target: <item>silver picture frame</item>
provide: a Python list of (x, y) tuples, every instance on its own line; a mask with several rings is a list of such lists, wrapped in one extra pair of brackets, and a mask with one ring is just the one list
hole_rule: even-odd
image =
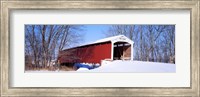
[[(199, 72), (200, 66), (200, 42), (199, 35), (200, 37), (199, 26), (199, 17), (200, 19), (199, 12), (200, 7), (199, 4), (199, 0), (140, 0), (142, 1), (136, 0), (122, 0), (124, 1), (116, 0), (41, 0), (43, 1), (37, 0), (1, 0), (1, 32), (0, 36), (1, 42), (1, 63), (0, 67), (1, 73), (0, 72), (1, 80), (1, 91), (0, 93), (2, 97), (15, 96), (38, 96), (81, 96), (120, 96), (118, 97), (125, 96), (171, 96), (169, 97), (176, 96), (192, 96), (196, 97), (200, 96), (200, 77)], [(156, 87), (158, 88), (151, 87), (147, 88), (139, 87), (128, 88), (124, 87), (120, 87), (112, 88), (114, 87), (86, 88), (75, 88), (77, 87), (64, 88), (56, 87), (58, 88), (46, 87), (34, 88), (28, 87), (24, 88), (10, 87), (9, 83), (10, 77), (9, 79), (10, 69), (10, 36), (10, 17), (9, 19), (12, 10), (72, 10), (98, 10), (102, 9), (107, 10), (114, 10), (118, 9), (123, 10), (177, 10), (186, 10), (184, 9), (190, 10), (190, 17), (191, 15), (190, 23), (191, 21), (190, 33), (191, 37), (190, 38), (190, 53), (191, 57), (190, 57), (191, 85), (190, 87), (173, 88), (167, 87)]]

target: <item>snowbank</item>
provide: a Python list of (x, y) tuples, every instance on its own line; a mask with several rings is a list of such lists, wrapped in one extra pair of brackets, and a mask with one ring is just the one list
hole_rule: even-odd
[(176, 65), (174, 64), (166, 63), (150, 62), (134, 61), (127, 61), (118, 60), (111, 62), (107, 64), (106, 64), (94, 69), (90, 69), (90, 70), (86, 68), (80, 68), (76, 71), (60, 71), (62, 70), (50, 71), (45, 70), (37, 71), (24, 71), (30, 73), (36, 72), (40, 73), (49, 72), (55, 72), (53, 73), (58, 72), (101, 72), (105, 73), (109, 72), (118, 73), (123, 73), (121, 72), (126, 73), (175, 73), (176, 71)]
[(127, 61), (117, 60), (105, 65), (103, 65), (98, 68), (90, 70), (86, 70), (78, 71), (76, 72), (125, 72), (129, 73), (127, 72), (140, 73), (170, 73), (168, 72), (175, 73), (176, 71), (176, 65), (174, 64), (165, 63), (151, 62), (134, 61)]
[(81, 71), (90, 70), (88, 68), (80, 68), (76, 71)]

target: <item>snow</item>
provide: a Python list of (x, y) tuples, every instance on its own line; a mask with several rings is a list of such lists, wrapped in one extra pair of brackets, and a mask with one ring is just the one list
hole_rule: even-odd
[[(71, 47), (74, 48), (83, 46), (90, 45), (98, 43), (109, 42), (109, 41), (112, 42), (121, 41), (126, 42), (131, 44), (135, 43), (134, 42), (125, 36), (123, 35), (116, 35), (118, 36), (114, 36), (102, 39), (92, 42), (89, 42), (75, 47)], [(72, 48), (67, 48), (70, 49)]]
[(113, 61), (109, 63), (102, 65), (99, 67), (94, 69), (90, 69), (90, 70), (86, 68), (80, 68), (76, 71), (60, 71), (62, 70), (50, 71), (45, 70), (37, 71), (24, 71), (29, 73), (36, 72), (40, 73), (49, 72), (75, 72), (73, 73), (78, 72), (101, 72), (106, 73), (110, 72), (117, 73), (175, 73), (176, 71), (176, 66), (175, 64), (167, 63), (151, 62), (135, 61), (127, 60), (129, 61), (118, 60), (114, 60), (116, 61)]
[(90, 70), (88, 68), (80, 68), (76, 71), (81, 71)]
[(116, 36), (110, 37), (98, 40), (93, 43), (100, 43), (108, 41), (112, 41), (119, 40), (124, 40), (134, 42), (125, 36), (123, 35), (118, 35)]
[(45, 70), (26, 70), (25, 73), (43, 73), (56, 72), (62, 72), (58, 70), (53, 71)]
[(175, 74), (176, 70), (176, 65), (174, 64), (167, 63), (151, 62), (134, 61), (128, 61), (116, 60), (118, 61), (114, 61), (108, 64), (103, 65), (98, 68), (90, 70), (80, 71), (83, 72), (120, 72), (118, 73), (122, 72), (126, 72), (129, 73), (127, 72), (140, 73), (167, 73), (172, 72), (170, 73), (174, 72)]

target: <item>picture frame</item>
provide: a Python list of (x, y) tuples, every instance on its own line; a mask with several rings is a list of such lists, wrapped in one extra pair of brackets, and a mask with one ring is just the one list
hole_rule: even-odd
[[(199, 4), (199, 0), (190, 0), (192, 1), (178, 0), (171, 1), (163, 0), (156, 0), (158, 1), (150, 0), (139, 1), (131, 0), (126, 0), (122, 1), (114, 0), (110, 0), (106, 1), (102, 0), (82, 0), (84, 1), (78, 0), (44, 0), (46, 1), (30, 0), (26, 1), (22, 0), (12, 0), (14, 1), (6, 0), (2, 0), (1, 3), (1, 62), (1, 85), (0, 83), (1, 89), (1, 93), (0, 93), (2, 97), (11, 96), (196, 96), (194, 97), (200, 96), (200, 83), (199, 76), (200, 54), (199, 50), (200, 45), (199, 36), (199, 12), (200, 7)], [(190, 50), (191, 55), (190, 59), (191, 81), (191, 86), (187, 88), (188, 87), (176, 87), (178, 88), (170, 87), (144, 87), (146, 88), (140, 87), (114, 87), (102, 87), (98, 88), (82, 87), (77, 87), (79, 88), (73, 87), (67, 88), (55, 87), (51, 88), (45, 87), (33, 87), (35, 88), (27, 87), (10, 87), (9, 83), (10, 75), (10, 63), (11, 63), (9, 58), (11, 57), (10, 52), (10, 18), (9, 20), (11, 10), (24, 10), (22, 9), (31, 10), (79, 10), (97, 10), (101, 9), (108, 10), (114, 10), (118, 9), (123, 10), (143, 10), (141, 9), (150, 10), (176, 10), (174, 9), (182, 10), (186, 9), (190, 10), (190, 20), (191, 24), (190, 31), (191, 29), (190, 35), (191, 33), (190, 40)]]

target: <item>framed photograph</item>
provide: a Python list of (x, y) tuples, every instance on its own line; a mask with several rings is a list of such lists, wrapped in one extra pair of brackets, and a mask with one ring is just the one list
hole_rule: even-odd
[(199, 35), (199, 0), (190, 1), (180, 0), (169, 1), (165, 0), (146, 0), (142, 1), (128, 0), (123, 1), (113, 0), (104, 1), (100, 0), (86, 0), (82, 1), (78, 0), (53, 0), (45, 1), (31, 0), (25, 1), (21, 0), (7, 1), (1, 0), (1, 75), (1, 90), (0, 94), (4, 97), (9, 96), (150, 96), (200, 96), (200, 87), (199, 72), (200, 54), (199, 50), (200, 44)]

